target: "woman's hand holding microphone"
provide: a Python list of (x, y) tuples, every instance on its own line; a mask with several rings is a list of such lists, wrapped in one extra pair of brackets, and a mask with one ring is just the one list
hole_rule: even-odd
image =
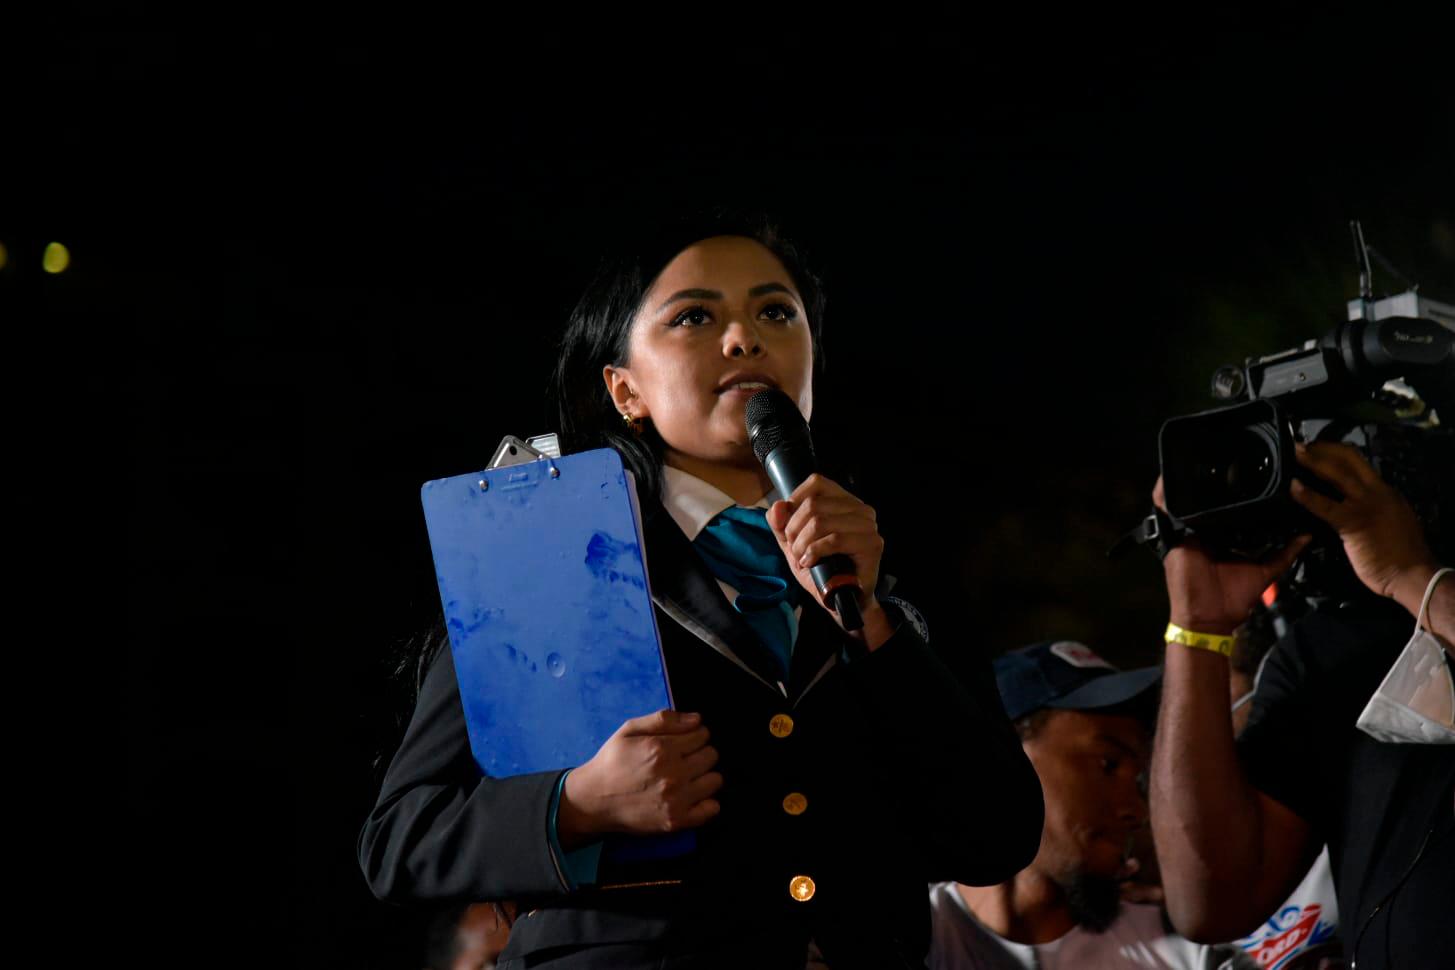
[[(853, 562), (857, 584), (862, 592), (860, 607), (864, 627), (848, 634), (862, 640), (871, 652), (888, 640), (894, 628), (874, 594), (885, 544), (877, 529), (877, 516), (873, 509), (831, 480), (816, 473), (806, 478), (787, 500), (777, 502), (768, 510), (767, 520), (799, 582), (825, 610), (829, 608), (820, 594), (810, 572), (812, 566), (827, 556), (838, 554), (846, 556)], [(839, 615), (830, 610), (837, 621)]]

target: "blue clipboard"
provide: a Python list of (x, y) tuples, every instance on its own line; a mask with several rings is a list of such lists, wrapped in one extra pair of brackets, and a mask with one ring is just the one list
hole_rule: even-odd
[[(472, 752), (485, 775), (500, 777), (574, 767), (587, 761), (625, 720), (672, 706), (651, 597), (635, 489), (616, 451), (600, 449), (548, 460), (538, 460), (424, 483), (421, 496)], [(608, 854), (619, 859), (674, 855), (691, 848), (693, 839), (617, 839)]]

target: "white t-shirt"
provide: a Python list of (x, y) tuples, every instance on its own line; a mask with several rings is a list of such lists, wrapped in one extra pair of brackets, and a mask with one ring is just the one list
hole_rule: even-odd
[(1307, 874), (1285, 903), (1254, 933), (1235, 942), (1264, 969), (1285, 966), (1291, 958), (1323, 946), (1332, 949), (1335, 955), (1342, 955), (1342, 949), (1337, 946), (1338, 912), (1328, 847), (1325, 847)]
[(931, 885), (932, 933), (928, 962), (929, 970), (1119, 970), (1125, 968), (1160, 970), (1213, 970), (1221, 961), (1211, 948), (1173, 934), (1164, 927), (1161, 910), (1157, 906), (1122, 902), (1118, 916), (1104, 932), (1096, 933), (1077, 927), (1058, 939), (1044, 944), (1022, 944), (999, 937), (976, 920), (952, 881)]

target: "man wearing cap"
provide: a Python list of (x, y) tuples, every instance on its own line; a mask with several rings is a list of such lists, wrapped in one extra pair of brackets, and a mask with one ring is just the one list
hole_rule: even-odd
[(1038, 853), (1029, 866), (1004, 883), (979, 888), (946, 881), (930, 887), (933, 927), (929, 964), (931, 970), (1053, 970), (1057, 968), (1213, 968), (1220, 959), (1210, 948), (1176, 936), (1166, 927), (1160, 907), (1120, 900), (1118, 879), (1129, 869), (1126, 853), (1132, 835), (1147, 823), (1148, 807), (1141, 785), (1151, 746), (1148, 725), (1154, 717), (1159, 669), (1150, 668), (1121, 672), (1082, 643), (1050, 640), (999, 657), (994, 667), (1000, 694), (1042, 784), (1045, 801), (1045, 823)]

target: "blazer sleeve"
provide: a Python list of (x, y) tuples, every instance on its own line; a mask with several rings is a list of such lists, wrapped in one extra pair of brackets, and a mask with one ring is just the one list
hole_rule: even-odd
[(981, 658), (970, 675), (956, 676), (930, 649), (910, 623), (901, 621), (894, 634), (879, 649), (846, 665), (846, 673), (874, 726), (878, 744), (868, 753), (877, 776), (892, 780), (888, 790), (905, 801), (900, 817), (914, 820), (912, 827), (927, 882), (955, 881), (972, 885), (993, 885), (1004, 881), (1028, 865), (1038, 851), (1045, 810), (1040, 783), (1003, 708), (988, 664)]
[(367, 883), (379, 899), (398, 902), (449, 899), (509, 899), (565, 893), (567, 884), (549, 845), (548, 823), (551, 801), (562, 772), (554, 771), (503, 778), (484, 777), (471, 752), (452, 656), (447, 646), (430, 666), (404, 739), (387, 771), (376, 805), (368, 816), (358, 840), (358, 858)]

